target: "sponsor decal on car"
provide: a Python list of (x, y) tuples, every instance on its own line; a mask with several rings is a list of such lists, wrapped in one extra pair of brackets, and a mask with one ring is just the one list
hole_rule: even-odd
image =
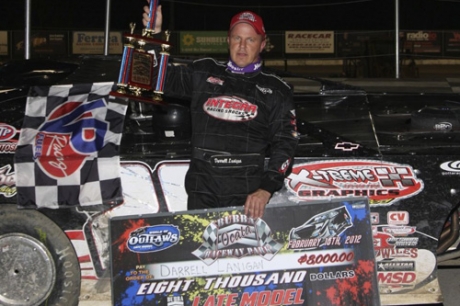
[(409, 224), (409, 212), (405, 211), (389, 211), (387, 214), (387, 223), (391, 225), (405, 225)]
[(0, 123), (0, 141), (5, 141), (9, 140), (15, 136), (16, 134), (16, 129), (12, 126), (2, 123)]
[[(404, 244), (397, 240), (391, 235), (387, 233), (379, 232), (373, 233), (374, 247), (375, 255), (378, 260), (382, 259), (395, 258), (402, 258), (400, 257), (409, 258), (416, 258), (417, 256), (418, 248), (414, 247), (396, 247), (398, 246), (402, 246), (397, 244)], [(410, 242), (411, 245), (415, 244), (419, 240)]]
[(412, 234), (414, 234), (416, 231), (416, 227), (414, 226), (391, 226), (387, 227), (382, 227), (382, 231), (386, 233), (388, 233), (395, 236), (406, 236)]
[(385, 206), (390, 205), (400, 200), (415, 196), (423, 190), (424, 184), (422, 180), (418, 179), (412, 167), (408, 165), (388, 162), (381, 162), (373, 160), (338, 160), (334, 161), (320, 161), (294, 165), (292, 172), (285, 181), (286, 188), (302, 201), (317, 200), (327, 200), (343, 198), (360, 197), (368, 197), (370, 205)]
[(441, 164), (440, 167), (443, 170), (442, 175), (460, 175), (460, 160), (457, 160), (453, 161), (447, 161)]
[(415, 265), (415, 261), (408, 261), (403, 260), (399, 261), (391, 261), (379, 262), (377, 266), (377, 271), (415, 271), (416, 266)]
[(428, 250), (423, 249), (419, 249), (415, 257), (411, 256), (411, 258), (405, 257), (396, 257), (396, 256), (377, 262), (377, 275), (379, 286), (383, 291), (390, 290), (395, 293), (403, 290), (412, 289), (425, 283), (433, 281), (433, 274), (436, 268), (436, 256)]
[(439, 122), (434, 125), (433, 128), (436, 131), (449, 131), (453, 129), (453, 124), (449, 122)]
[(360, 146), (359, 144), (348, 142), (346, 142), (336, 143), (335, 148), (336, 150), (349, 151), (357, 150)]
[(13, 139), (16, 136), (17, 132), (16, 128), (10, 125), (4, 123), (0, 123), (0, 154), (12, 154), (15, 152), (17, 145), (17, 140)]
[(378, 275), (378, 280), (380, 285), (394, 286), (398, 285), (398, 287), (406, 288), (410, 288), (414, 287), (417, 279), (417, 274), (414, 272), (379, 272)]
[(15, 173), (11, 171), (13, 166), (9, 165), (5, 165), (5, 166), (0, 167), (0, 194), (8, 198), (15, 196), (17, 192), (16, 185), (15, 177)]
[(371, 224), (379, 224), (380, 222), (380, 214), (377, 212), (371, 212), (370, 214)]
[(418, 237), (395, 237), (397, 238), (393, 237), (388, 239), (388, 242), (396, 247), (417, 247), (419, 239)]

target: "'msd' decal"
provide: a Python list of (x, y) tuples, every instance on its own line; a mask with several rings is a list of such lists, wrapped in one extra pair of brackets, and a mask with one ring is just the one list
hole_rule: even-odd
[(133, 252), (140, 253), (144, 253), (161, 251), (171, 247), (178, 243), (180, 236), (180, 232), (177, 226), (171, 225), (164, 225), (159, 225), (139, 228), (134, 231), (130, 233), (130, 236), (127, 242), (128, 249)]

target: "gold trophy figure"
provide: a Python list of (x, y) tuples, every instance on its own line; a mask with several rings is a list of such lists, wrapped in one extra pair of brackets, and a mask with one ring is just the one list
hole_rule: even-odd
[[(111, 93), (116, 96), (126, 97), (139, 102), (156, 103), (163, 103), (162, 97), (167, 67), (169, 60), (171, 44), (169, 42), (170, 32), (166, 30), (166, 40), (161, 40), (153, 38), (155, 31), (156, 10), (158, 6), (159, 0), (150, 0), (150, 19), (142, 33), (142, 35), (134, 34), (135, 23), (130, 23), (131, 32), (123, 35), (125, 41), (117, 85), (117, 90)], [(159, 48), (162, 51), (158, 52)]]

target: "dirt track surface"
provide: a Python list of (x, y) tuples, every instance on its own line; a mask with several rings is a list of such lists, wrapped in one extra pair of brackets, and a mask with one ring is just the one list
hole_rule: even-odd
[(111, 295), (110, 280), (83, 280), (82, 282), (79, 306), (108, 306), (112, 305), (111, 302)]

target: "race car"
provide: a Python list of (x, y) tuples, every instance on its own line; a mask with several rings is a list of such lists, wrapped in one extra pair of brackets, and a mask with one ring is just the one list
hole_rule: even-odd
[[(382, 305), (426, 304), (442, 302), (442, 294), (437, 277), (437, 266), (441, 260), (452, 260), (460, 255), (456, 243), (459, 233), (458, 206), (460, 202), (460, 179), (459, 128), (460, 96), (447, 86), (428, 83), (373, 80), (356, 80), (324, 79), (279, 72), (293, 86), (300, 140), (294, 164), (283, 188), (274, 194), (268, 205), (303, 203), (366, 198), (369, 206), (380, 298)], [(165, 104), (159, 105), (128, 101), (120, 148), (120, 159), (123, 200), (118, 203), (97, 203), (87, 206), (30, 209), (18, 206), (14, 159), (17, 144), (21, 131), (29, 88), (34, 85), (77, 84), (114, 82), (121, 64), (118, 57), (87, 56), (77, 62), (22, 62), (23, 70), (11, 68), (12, 62), (0, 68), (1, 91), (0, 146), (0, 275), (4, 281), (0, 283), (0, 305), (77, 305), (82, 301), (104, 300), (110, 303), (110, 251), (109, 222), (114, 217), (181, 211), (186, 210), (187, 196), (184, 187), (184, 179), (190, 159), (190, 121), (187, 101), (164, 97)], [(337, 230), (325, 232), (337, 216), (331, 216), (315, 235), (346, 235), (350, 221), (342, 210)], [(292, 233), (298, 235), (303, 231), (301, 226)]]

